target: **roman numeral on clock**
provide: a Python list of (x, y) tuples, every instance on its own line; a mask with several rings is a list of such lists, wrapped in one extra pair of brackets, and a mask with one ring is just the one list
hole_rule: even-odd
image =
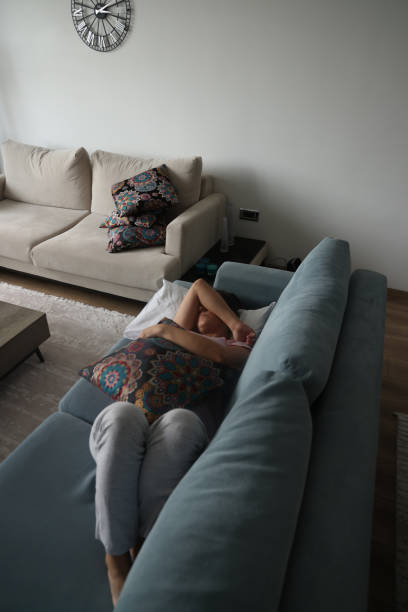
[(115, 29), (121, 34), (124, 32), (125, 28), (125, 27), (122, 21), (117, 20), (115, 25)]

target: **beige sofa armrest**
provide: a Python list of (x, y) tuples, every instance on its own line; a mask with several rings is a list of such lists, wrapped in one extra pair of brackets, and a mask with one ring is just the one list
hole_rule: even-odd
[(223, 194), (214, 193), (199, 201), (175, 218), (167, 227), (165, 253), (179, 258), (181, 267), (181, 274), (183, 274), (191, 267), (217, 242), (221, 234), (222, 220), (225, 214), (226, 198)]
[(1, 201), (4, 197), (5, 179), (5, 175), (0, 174), (0, 199)]

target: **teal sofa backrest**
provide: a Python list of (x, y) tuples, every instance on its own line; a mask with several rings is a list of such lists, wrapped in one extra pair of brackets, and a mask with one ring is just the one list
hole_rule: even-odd
[(308, 609), (317, 612), (361, 612), (367, 610), (371, 539), (371, 522), (375, 483), (380, 401), (381, 375), (383, 356), (386, 292), (386, 278), (382, 275), (368, 270), (356, 270), (350, 278), (349, 296), (339, 340), (329, 380), (323, 392), (311, 409), (314, 433), (306, 488), (280, 606), (280, 612), (303, 612)]
[(251, 610), (270, 612), (277, 609), (302, 498), (309, 457), (312, 432), (308, 402), (301, 383), (279, 374), (272, 376), (261, 371), (236, 403), (213, 440), (172, 493), (134, 563), (115, 611), (164, 612), (168, 610), (180, 612), (247, 612)]
[(350, 256), (348, 243), (341, 240), (326, 238), (308, 255), (284, 289), (266, 324), (264, 329), (253, 350), (239, 381), (234, 398), (239, 397), (241, 390), (246, 388), (259, 370), (286, 372), (303, 384), (310, 402), (314, 401), (323, 390), (328, 378), (346, 306), (350, 273)]

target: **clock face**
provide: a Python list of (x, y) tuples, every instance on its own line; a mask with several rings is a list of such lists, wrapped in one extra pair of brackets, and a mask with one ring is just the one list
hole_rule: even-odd
[(110, 51), (118, 47), (123, 41), (129, 29), (131, 12), (130, 0), (106, 0), (101, 2), (93, 0), (71, 0), (71, 12), (74, 25), (78, 34), (85, 44), (94, 50), (103, 52)]

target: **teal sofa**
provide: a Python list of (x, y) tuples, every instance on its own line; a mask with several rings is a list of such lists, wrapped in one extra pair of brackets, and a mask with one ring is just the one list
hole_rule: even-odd
[[(172, 493), (133, 566), (117, 605), (116, 612), (345, 612), (363, 612), (367, 607), (372, 511), (376, 462), (386, 294), (386, 278), (376, 272), (357, 270), (351, 273), (349, 243), (327, 237), (309, 254), (295, 273), (227, 262), (219, 270), (214, 286), (237, 293), (246, 308), (256, 308), (278, 300), (247, 362), (230, 401), (228, 413), (212, 442)], [(112, 609), (104, 563), (104, 549), (94, 538), (94, 489), (95, 467), (87, 446), (92, 420), (111, 399), (81, 378), (61, 401), (58, 411), (43, 422), (0, 466), (0, 579), (2, 612), (104, 612)]]

